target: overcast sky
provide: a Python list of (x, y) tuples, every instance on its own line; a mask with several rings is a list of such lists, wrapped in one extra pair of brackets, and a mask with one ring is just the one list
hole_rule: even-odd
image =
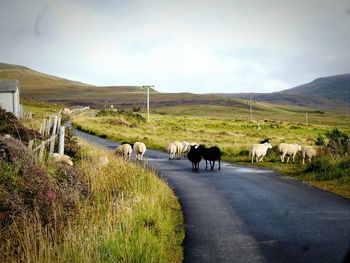
[(97, 85), (154, 85), (157, 90), (165, 92), (177, 92), (184, 91), (200, 93), (211, 92), (267, 92), (281, 90), (311, 81), (318, 77), (333, 75), (350, 72), (350, 0), (344, 0), (226, 0), (199, 1), (194, 0), (34, 0), (0, 0), (0, 62), (4, 62), (23, 65), (50, 74)]

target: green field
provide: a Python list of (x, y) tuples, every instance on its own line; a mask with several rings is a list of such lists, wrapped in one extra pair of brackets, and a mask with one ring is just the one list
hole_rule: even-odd
[[(336, 126), (348, 134), (350, 133), (349, 116), (335, 116), (319, 113), (309, 114), (309, 125), (303, 124), (302, 114), (294, 109), (276, 108), (268, 110), (266, 105), (261, 106), (254, 116), (258, 120), (248, 121), (249, 113), (224, 106), (206, 106), (173, 107), (157, 109), (158, 114), (152, 114), (149, 124), (137, 119), (130, 114), (125, 113), (95, 117), (96, 112), (89, 112), (78, 115), (73, 118), (73, 125), (80, 129), (99, 136), (117, 141), (142, 141), (150, 148), (165, 150), (168, 143), (175, 140), (201, 143), (207, 146), (217, 145), (224, 151), (223, 159), (230, 162), (237, 162), (251, 165), (248, 153), (250, 145), (258, 142), (265, 138), (271, 138), (272, 144), (276, 147), (280, 142), (293, 143), (298, 143), (303, 146), (314, 145), (316, 138), (319, 134), (323, 135)], [(258, 165), (275, 169), (283, 173), (294, 176), (303, 180), (318, 181), (310, 174), (306, 175), (307, 166), (300, 165), (300, 154), (297, 164), (284, 164), (280, 163), (278, 154), (269, 154), (264, 163)], [(339, 188), (339, 193), (350, 196), (348, 181), (328, 180), (326, 188)]]

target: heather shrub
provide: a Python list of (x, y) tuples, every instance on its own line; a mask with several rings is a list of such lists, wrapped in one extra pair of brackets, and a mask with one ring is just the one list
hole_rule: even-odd
[(18, 235), (25, 235), (29, 225), (33, 224), (33, 227), (38, 227), (38, 223), (47, 233), (45, 235), (59, 237), (70, 219), (74, 217), (77, 213), (79, 208), (79, 202), (89, 197), (90, 193), (88, 182), (84, 178), (82, 171), (73, 167), (59, 163), (48, 166), (40, 166), (36, 163), (32, 154), (23, 143), (13, 138), (8, 138), (0, 137), (0, 230), (3, 234), (0, 235), (0, 254), (5, 253), (22, 253), (18, 249), (20, 240), (12, 240), (13, 228)]
[(7, 112), (0, 107), (0, 135), (4, 134), (8, 134), (15, 138), (16, 138), (28, 144), (29, 140), (37, 139), (44, 139), (42, 135), (38, 132), (34, 130), (30, 129), (26, 127), (16, 118), (14, 114)]

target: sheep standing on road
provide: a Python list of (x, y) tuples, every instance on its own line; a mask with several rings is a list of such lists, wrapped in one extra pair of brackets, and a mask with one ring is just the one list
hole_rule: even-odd
[(186, 141), (182, 141), (183, 147), (182, 153), (183, 153), (185, 157), (188, 153), (190, 149), (190, 143)]
[(175, 144), (172, 142), (170, 143), (169, 143), (167, 147), (167, 151), (169, 155), (169, 159), (171, 160), (175, 157), (177, 148)]
[(132, 152), (132, 147), (131, 145), (127, 143), (123, 143), (123, 144), (117, 147), (115, 151), (115, 154), (119, 156), (121, 156), (126, 160), (130, 160)]
[(312, 159), (312, 158), (320, 155), (325, 153), (325, 147), (321, 146), (305, 146), (307, 147), (303, 147), (302, 151), (303, 157), (302, 163), (304, 164), (305, 162), (305, 158), (307, 157), (310, 164)]
[(301, 151), (301, 145), (297, 144), (292, 144), (282, 143), (278, 145), (278, 150), (280, 154), (281, 161), (284, 162), (284, 159), (287, 154), (288, 158), (287, 156), (287, 164), (289, 161), (290, 156), (292, 156), (292, 159), (294, 163), (295, 161), (295, 155), (299, 152), (297, 151)]
[(136, 160), (143, 160), (143, 156), (146, 151), (146, 145), (144, 143), (140, 142), (135, 142), (133, 146), (133, 149), (135, 153), (135, 156)]
[(176, 147), (176, 158), (179, 159), (181, 158), (182, 150), (183, 152), (183, 144), (181, 142), (177, 141), (174, 142), (174, 143)]
[(206, 163), (206, 168), (205, 168), (207, 171), (207, 161), (209, 160), (211, 168), (211, 170), (213, 170), (215, 163), (216, 160), (218, 160), (219, 166), (219, 171), (220, 169), (221, 163), (221, 159), (222, 153), (220, 149), (216, 146), (215, 146), (208, 148), (207, 148), (203, 145), (199, 145), (198, 148), (202, 155)]
[(201, 152), (199, 151), (198, 146), (192, 146), (191, 145), (190, 150), (187, 156), (188, 160), (191, 161), (192, 165), (192, 171), (198, 172), (199, 170), (199, 164), (202, 158)]
[[(272, 147), (271, 143), (268, 142), (261, 144), (253, 144), (251, 147), (250, 151), (251, 159), (252, 164), (254, 160), (254, 157), (256, 157), (256, 162), (262, 162), (263, 158), (266, 154), (268, 149), (272, 149)], [(259, 159), (260, 157), (260, 161)]]

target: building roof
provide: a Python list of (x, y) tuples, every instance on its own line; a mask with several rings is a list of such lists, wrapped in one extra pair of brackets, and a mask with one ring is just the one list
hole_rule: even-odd
[(0, 80), (0, 92), (15, 92), (18, 87), (19, 87), (19, 83), (18, 80)]

